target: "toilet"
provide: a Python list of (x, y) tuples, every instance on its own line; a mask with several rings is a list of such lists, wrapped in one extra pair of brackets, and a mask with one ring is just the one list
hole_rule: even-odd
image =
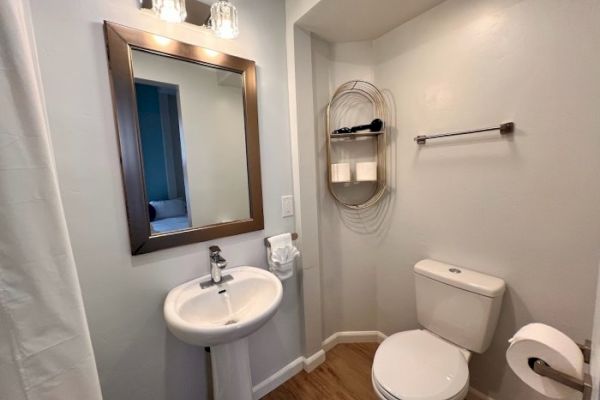
[(506, 283), (502, 279), (432, 260), (427, 259), (419, 262), (414, 266), (417, 312), (418, 320), (423, 329), (400, 332), (390, 336), (381, 343), (375, 355), (372, 371), (373, 388), (381, 400), (461, 400), (465, 398), (469, 389), (469, 375), (468, 364), (471, 352), (484, 353), (489, 346), (496, 327)]

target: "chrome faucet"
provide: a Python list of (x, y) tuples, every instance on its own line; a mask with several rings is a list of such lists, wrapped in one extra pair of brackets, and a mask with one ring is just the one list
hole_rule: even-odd
[(222, 279), (222, 274), (221, 270), (227, 266), (227, 261), (220, 255), (221, 249), (217, 246), (209, 246), (210, 255), (211, 277), (212, 284), (217, 284), (221, 283)]

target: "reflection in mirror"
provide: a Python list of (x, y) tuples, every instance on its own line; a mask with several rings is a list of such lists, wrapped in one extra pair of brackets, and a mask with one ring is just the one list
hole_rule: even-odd
[(184, 172), (182, 152), (184, 151), (180, 133), (179, 98), (178, 87), (162, 82), (157, 82), (135, 78), (135, 86), (145, 184), (149, 210), (148, 210), (152, 233), (156, 233), (184, 229), (191, 227), (191, 216), (187, 209), (187, 184)]
[(131, 253), (135, 255), (264, 229), (257, 98), (256, 64), (252, 61), (106, 21), (104, 26), (120, 150)]
[(250, 219), (250, 206), (246, 146), (243, 79), (241, 74), (134, 49), (132, 53), (132, 61), (146, 195), (152, 235), (240, 220)]

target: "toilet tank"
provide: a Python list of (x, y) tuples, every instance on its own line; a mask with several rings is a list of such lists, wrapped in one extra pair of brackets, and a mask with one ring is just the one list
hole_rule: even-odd
[(505, 283), (502, 279), (459, 267), (432, 260), (427, 259), (419, 262), (414, 267), (416, 291), (416, 298), (418, 321), (426, 329), (459, 346), (477, 353), (484, 353), (490, 345), (497, 324), (503, 296), (505, 289)]

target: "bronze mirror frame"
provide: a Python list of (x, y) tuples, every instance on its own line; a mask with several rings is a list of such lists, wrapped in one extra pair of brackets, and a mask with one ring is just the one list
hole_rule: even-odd
[[(262, 200), (256, 78), (255, 62), (132, 28), (105, 21), (104, 26), (115, 116), (120, 149), (120, 155), (132, 255), (141, 254), (163, 249), (264, 229), (264, 220)], [(132, 49), (140, 50), (201, 65), (242, 74), (249, 200), (250, 218), (152, 235), (150, 225), (139, 130), (132, 61)]]

